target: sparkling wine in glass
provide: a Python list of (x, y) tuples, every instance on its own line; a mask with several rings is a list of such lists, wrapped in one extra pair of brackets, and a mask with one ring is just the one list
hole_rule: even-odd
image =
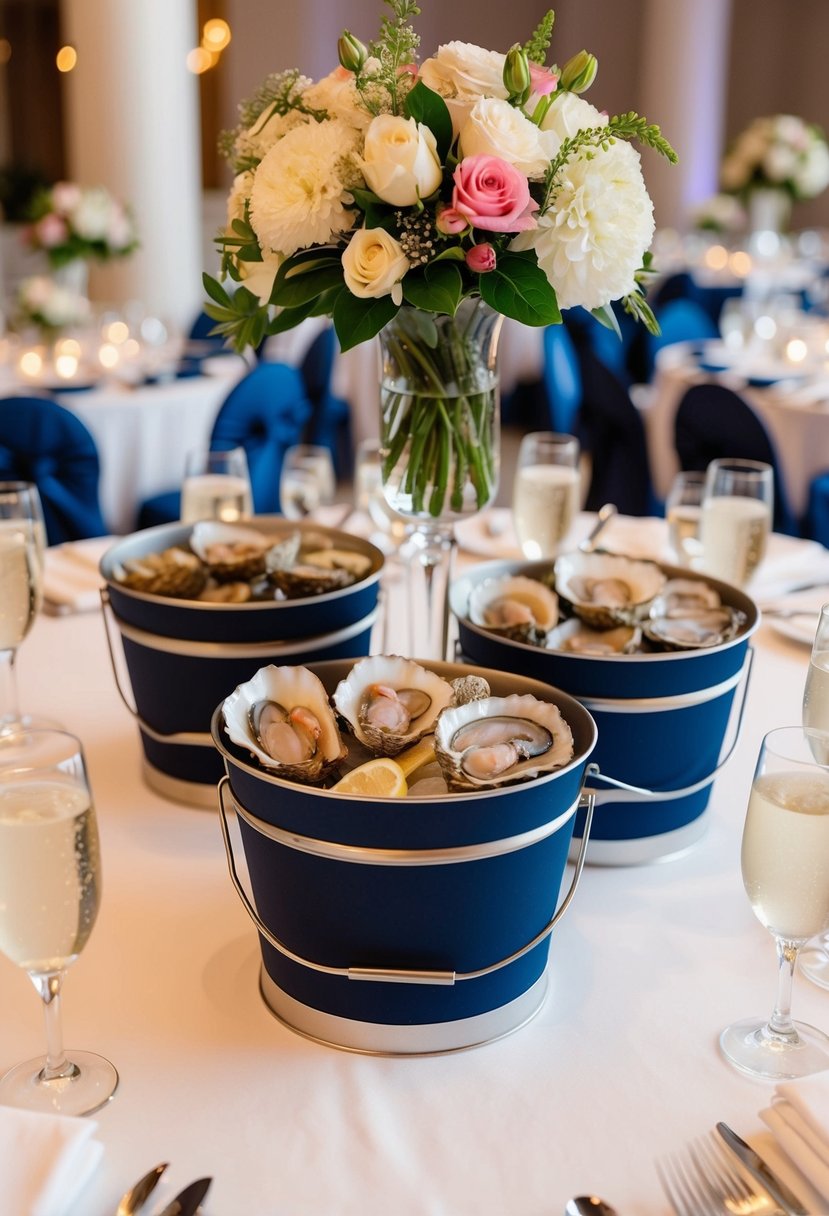
[[(802, 718), (804, 726), (822, 732), (812, 740), (816, 760), (825, 765), (829, 765), (829, 604), (824, 604), (821, 609), (811, 653), (803, 700)], [(829, 989), (829, 934), (825, 934), (812, 945), (802, 950), (799, 963), (801, 972), (820, 987)]]
[(253, 513), (252, 493), (246, 453), (242, 446), (229, 449), (214, 450), (195, 449), (187, 453), (181, 496), (181, 521), (187, 523), (209, 519), (231, 523), (250, 518)]
[(81, 743), (66, 731), (32, 730), (0, 738), (0, 951), (13, 963), (27, 972), (44, 1003), (47, 1051), (45, 1057), (19, 1064), (0, 1079), (0, 1101), (8, 1105), (72, 1115), (88, 1114), (104, 1105), (115, 1093), (119, 1074), (106, 1059), (88, 1052), (63, 1050), (60, 1010), (61, 992), (65, 972), (83, 950), (95, 923), (100, 901), (100, 854), (97, 824)]
[(280, 504), (283, 515), (290, 519), (302, 519), (323, 506), (330, 505), (334, 499), (336, 488), (336, 479), (330, 452), (325, 446), (301, 443), (288, 448), (284, 455), (280, 478)]
[(775, 939), (778, 959), (778, 989), (774, 1008), (770, 1019), (750, 1019), (730, 1025), (721, 1035), (720, 1044), (724, 1056), (744, 1073), (776, 1081), (803, 1076), (829, 1068), (829, 1037), (816, 1028), (791, 1020), (792, 978), (800, 949), (809, 939), (829, 930), (829, 766), (819, 763), (815, 756), (829, 743), (829, 735), (798, 726), (773, 729), (763, 740), (754, 775), (742, 839), (741, 862), (743, 882), (754, 913)]
[(729, 583), (741, 586), (747, 583), (763, 558), (772, 521), (773, 507), (773, 471), (770, 465), (755, 461), (718, 458), (708, 465), (702, 505), (700, 536), (702, 548), (701, 568), (706, 572)]
[(578, 441), (573, 435), (548, 432), (536, 432), (525, 435), (520, 444), (513, 491), (513, 517), (514, 527), (524, 556), (531, 560), (556, 556), (579, 508), (580, 486)]
[(30, 631), (42, 602), (45, 541), (45, 529), (41, 502), (37, 488), (29, 482), (0, 482), (0, 734), (38, 723), (30, 716), (20, 714), (15, 665), (17, 649)]
[(666, 500), (665, 512), (668, 529), (668, 543), (675, 560), (679, 565), (690, 568), (694, 567), (699, 563), (702, 553), (700, 534), (702, 503), (705, 484), (705, 473), (684, 470), (675, 476)]

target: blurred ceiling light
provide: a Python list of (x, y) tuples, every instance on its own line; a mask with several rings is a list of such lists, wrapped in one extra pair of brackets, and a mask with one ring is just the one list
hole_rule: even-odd
[(724, 269), (728, 262), (728, 250), (722, 245), (718, 244), (714, 244), (707, 249), (704, 255), (704, 261), (706, 265), (712, 269)]
[(60, 72), (65, 73), (72, 71), (76, 65), (77, 61), (77, 53), (74, 47), (70, 45), (66, 45), (61, 47), (56, 56), (56, 66)]
[(23, 353), (18, 364), (20, 372), (25, 376), (35, 377), (39, 375), (43, 367), (43, 361), (42, 356), (36, 351), (30, 350)]
[(194, 74), (200, 74), (210, 69), (218, 61), (218, 55), (202, 47), (198, 47), (188, 52), (186, 59), (187, 68)]
[(789, 361), (797, 363), (801, 362), (806, 359), (808, 352), (807, 344), (803, 340), (798, 338), (794, 338), (789, 340), (786, 346), (786, 356)]
[(11, 44), (8, 39), (0, 38), (0, 66), (6, 63), (10, 60), (12, 52)]
[(733, 252), (730, 256), (729, 262), (732, 270), (737, 277), (744, 278), (751, 272), (752, 266), (752, 259), (748, 253), (742, 250)]
[(116, 345), (126, 342), (129, 337), (129, 326), (122, 320), (110, 322), (105, 328), (104, 335), (107, 341)]
[(110, 369), (116, 367), (120, 360), (120, 353), (115, 345), (108, 343), (103, 343), (100, 348), (98, 355), (99, 361), (104, 368)]
[(213, 18), (204, 23), (202, 35), (202, 47), (210, 51), (217, 52), (224, 50), (231, 40), (231, 31), (227, 22), (220, 18)]
[(54, 363), (55, 371), (59, 378), (64, 379), (73, 379), (77, 374), (79, 366), (79, 361), (74, 355), (68, 354), (62, 354), (57, 356)]

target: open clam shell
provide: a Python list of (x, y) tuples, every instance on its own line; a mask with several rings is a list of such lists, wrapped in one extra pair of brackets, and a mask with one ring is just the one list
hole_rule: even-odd
[(347, 753), (325, 687), (316, 675), (304, 667), (269, 665), (259, 670), (252, 679), (237, 687), (223, 702), (223, 714), (226, 730), (233, 742), (248, 749), (261, 765), (287, 779), (309, 783), (320, 781)]
[(494, 697), (473, 701), (445, 710), (438, 719), (435, 731), (436, 756), (450, 789), (465, 790), (497, 787), (531, 779), (569, 763), (573, 756), (573, 737), (570, 729), (557, 706), (528, 694), (513, 694), (505, 697)]
[(555, 562), (555, 584), (558, 594), (570, 603), (574, 613), (587, 623), (599, 628), (632, 623), (645, 617), (651, 604), (664, 588), (667, 577), (656, 562), (633, 559), (617, 554), (578, 551), (561, 555)]
[(376, 655), (357, 661), (347, 677), (338, 684), (333, 697), (335, 707), (358, 739), (375, 753), (392, 757), (432, 731), (439, 714), (453, 699), (454, 691), (451, 685), (441, 677), (412, 660), (397, 656)]

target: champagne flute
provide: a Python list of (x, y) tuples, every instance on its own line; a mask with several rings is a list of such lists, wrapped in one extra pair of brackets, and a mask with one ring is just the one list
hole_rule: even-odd
[(665, 502), (665, 512), (668, 529), (668, 543), (677, 563), (682, 566), (692, 568), (698, 564), (702, 553), (700, 538), (701, 507), (705, 484), (705, 472), (682, 471), (674, 479)]
[(743, 882), (755, 915), (776, 939), (778, 962), (778, 991), (773, 1013), (767, 1021), (752, 1019), (733, 1024), (724, 1030), (719, 1041), (724, 1056), (742, 1072), (776, 1081), (808, 1075), (829, 1068), (829, 1035), (791, 1019), (791, 983), (800, 948), (811, 938), (829, 929), (829, 766), (815, 759), (829, 744), (829, 735), (798, 726), (779, 728), (766, 735), (759, 751), (743, 833), (741, 856)]
[(209, 519), (231, 523), (250, 518), (253, 513), (252, 491), (245, 449), (239, 446), (228, 449), (195, 449), (188, 452), (185, 462), (185, 473), (182, 488), (180, 513), (182, 522), (188, 523)]
[(0, 735), (37, 723), (30, 716), (22, 717), (19, 708), (15, 662), (18, 647), (30, 631), (42, 602), (45, 540), (45, 530), (41, 501), (36, 487), (30, 482), (0, 482)]
[(769, 464), (751, 460), (719, 459), (711, 462), (708, 467), (702, 505), (700, 536), (702, 547), (701, 569), (717, 578), (741, 586), (748, 582), (764, 556), (773, 513), (773, 470)]
[[(803, 700), (803, 725), (829, 734), (829, 603), (822, 605), (811, 653)], [(800, 971), (818, 986), (829, 989), (829, 934), (824, 934), (816, 943), (802, 951), (800, 957)], [(822, 764), (829, 764), (829, 747), (824, 746), (822, 740), (818, 738), (815, 758)]]
[(534, 432), (523, 437), (520, 445), (514, 483), (513, 502), (513, 518), (515, 530), (524, 556), (530, 559), (554, 557), (571, 526), (579, 505), (580, 480), (579, 473), (579, 442), (573, 435), (550, 432)]
[(280, 502), (283, 515), (290, 519), (302, 519), (321, 507), (333, 502), (336, 486), (336, 480), (331, 455), (328, 449), (321, 445), (302, 444), (289, 447), (284, 455), (280, 479)]
[(97, 824), (80, 740), (61, 730), (23, 731), (0, 739), (0, 951), (28, 973), (44, 1004), (47, 1055), (18, 1065), (0, 1079), (0, 1103), (61, 1114), (82, 1115), (96, 1111), (114, 1095), (119, 1074), (105, 1058), (86, 1052), (63, 1050), (60, 1011), (61, 988), (67, 966), (73, 963), (87, 942), (97, 916), (100, 897), (100, 862)]
[[(411, 609), (412, 591), (410, 575), (411, 563), (401, 559), (401, 548), (412, 530), (412, 523), (393, 509), (385, 497), (382, 476), (382, 446), (379, 439), (366, 439), (359, 444), (355, 455), (354, 496), (355, 509), (367, 515), (376, 529), (369, 538), (386, 554), (382, 575), (382, 613), (379, 642), (380, 653), (388, 653), (390, 621), (389, 606), (389, 586), (403, 582), (406, 590), (406, 603)], [(413, 653), (413, 634), (410, 610), (406, 619), (408, 640), (406, 653)]]

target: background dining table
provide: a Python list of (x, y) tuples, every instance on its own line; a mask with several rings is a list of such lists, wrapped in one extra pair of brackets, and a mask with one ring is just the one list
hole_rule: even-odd
[[(231, 884), (217, 814), (167, 801), (143, 784), (137, 726), (117, 694), (100, 611), (41, 617), (18, 653), (23, 708), (56, 718), (84, 741), (100, 823), (104, 901), (90, 941), (66, 979), (64, 1009), (66, 1044), (102, 1052), (116, 1064), (122, 1080), (113, 1101), (95, 1115), (105, 1158), (71, 1216), (112, 1216), (122, 1191), (159, 1160), (171, 1163), (160, 1191), (167, 1198), (191, 1179), (208, 1173), (215, 1179), (203, 1211), (210, 1216), (559, 1216), (569, 1195), (601, 1194), (626, 1214), (662, 1216), (668, 1212), (653, 1160), (708, 1132), (719, 1119), (774, 1155), (758, 1116), (773, 1090), (734, 1071), (717, 1052), (719, 1030), (738, 1017), (771, 1012), (776, 968), (773, 942), (750, 910), (740, 877), (740, 834), (761, 736), (772, 727), (799, 721), (810, 634), (783, 637), (769, 617), (753, 637), (755, 655), (740, 740), (713, 788), (705, 837), (685, 855), (659, 864), (617, 868), (586, 865), (573, 903), (551, 938), (547, 1001), (533, 1020), (506, 1038), (451, 1055), (402, 1058), (349, 1054), (298, 1036), (275, 1019), (258, 994), (259, 950), (256, 934)], [(43, 1050), (43, 1028), (38, 998), (25, 974), (0, 956), (0, 1071)], [(829, 1030), (829, 993), (795, 978), (794, 1015)], [(647, 520), (642, 533), (664, 545), (663, 521)], [(459, 552), (462, 568), (485, 561), (485, 552)], [(789, 1171), (804, 1198), (819, 1212), (816, 1197)], [(390, 638), (394, 644), (399, 621), (392, 598)], [(779, 537), (789, 555), (806, 543)], [(399, 583), (390, 590), (401, 605), (406, 594)]]

